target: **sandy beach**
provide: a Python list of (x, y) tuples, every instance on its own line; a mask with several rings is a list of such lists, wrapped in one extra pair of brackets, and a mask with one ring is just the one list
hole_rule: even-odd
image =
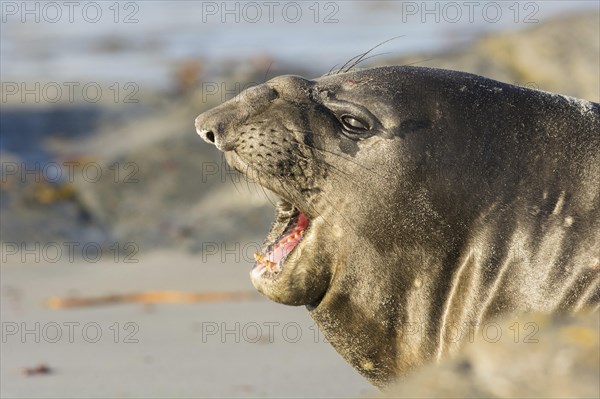
[[(272, 303), (256, 294), (247, 275), (249, 264), (222, 263), (217, 259), (202, 264), (200, 255), (192, 256), (170, 250), (146, 255), (136, 263), (115, 263), (111, 257), (92, 263), (82, 260), (52, 264), (38, 263), (31, 256), (28, 262), (14, 261), (9, 257), (0, 270), (2, 283), (2, 397), (296, 397), (300, 395), (314, 397), (355, 397), (376, 391), (324, 341), (303, 307), (293, 308)], [(45, 305), (48, 298), (78, 296), (90, 297), (127, 292), (143, 292), (155, 290), (174, 290), (186, 292), (246, 292), (253, 296), (249, 300), (212, 303), (123, 304), (52, 310)], [(27, 376), (22, 372), (24, 367), (33, 367), (45, 363), (50, 369), (50, 375)]]

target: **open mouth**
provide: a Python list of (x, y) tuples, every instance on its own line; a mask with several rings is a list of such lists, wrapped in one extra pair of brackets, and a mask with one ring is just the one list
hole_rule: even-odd
[(262, 276), (266, 277), (265, 273), (273, 277), (281, 272), (287, 259), (294, 250), (300, 243), (305, 235), (310, 223), (308, 217), (298, 209), (288, 202), (281, 200), (276, 207), (276, 218), (266, 239), (261, 253), (255, 253), (256, 264), (252, 270), (252, 275), (256, 277)]

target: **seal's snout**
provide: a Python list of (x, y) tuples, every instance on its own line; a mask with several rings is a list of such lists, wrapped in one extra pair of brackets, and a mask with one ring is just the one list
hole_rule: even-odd
[(227, 140), (224, 126), (219, 115), (213, 112), (209, 111), (198, 116), (195, 121), (196, 131), (201, 138), (208, 143), (216, 146), (220, 151), (229, 151), (234, 149), (233, 143), (231, 140)]
[(197, 131), (201, 138), (205, 141), (210, 144), (215, 144), (215, 137), (213, 132), (209, 130), (202, 130), (197, 128)]
[(211, 131), (205, 131), (207, 132), (202, 132), (204, 133), (204, 137), (202, 138), (206, 139), (204, 140), (212, 143), (215, 143), (214, 133)]
[(195, 123), (196, 130), (200, 137), (209, 144), (213, 144), (220, 150), (225, 152), (234, 150), (236, 145), (237, 131), (250, 118), (266, 109), (273, 100), (277, 98), (277, 91), (266, 84), (252, 87), (244, 91), (234, 98), (212, 109), (201, 114), (196, 118)]

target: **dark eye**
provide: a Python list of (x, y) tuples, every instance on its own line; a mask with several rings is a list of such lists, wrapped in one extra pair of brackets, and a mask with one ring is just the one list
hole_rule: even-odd
[(363, 121), (353, 116), (349, 115), (344, 115), (341, 117), (341, 121), (345, 129), (351, 132), (362, 133), (370, 130), (369, 126)]

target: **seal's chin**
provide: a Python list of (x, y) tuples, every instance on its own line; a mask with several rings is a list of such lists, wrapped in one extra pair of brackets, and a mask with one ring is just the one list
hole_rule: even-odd
[(307, 216), (291, 204), (283, 200), (278, 203), (276, 210), (276, 219), (265, 242), (261, 253), (255, 253), (255, 257), (256, 263), (251, 273), (253, 278), (259, 278), (264, 276), (266, 278), (273, 278), (282, 271), (287, 260), (295, 249), (301, 242), (309, 225), (309, 220)]
[(256, 263), (250, 274), (251, 280), (257, 290), (272, 300), (289, 305), (307, 305), (316, 306), (323, 297), (329, 286), (331, 273), (327, 263), (322, 261), (317, 252), (315, 246), (319, 229), (321, 225), (319, 217), (313, 220), (295, 206), (285, 200), (281, 200), (276, 207), (276, 218), (260, 253), (255, 253)]

